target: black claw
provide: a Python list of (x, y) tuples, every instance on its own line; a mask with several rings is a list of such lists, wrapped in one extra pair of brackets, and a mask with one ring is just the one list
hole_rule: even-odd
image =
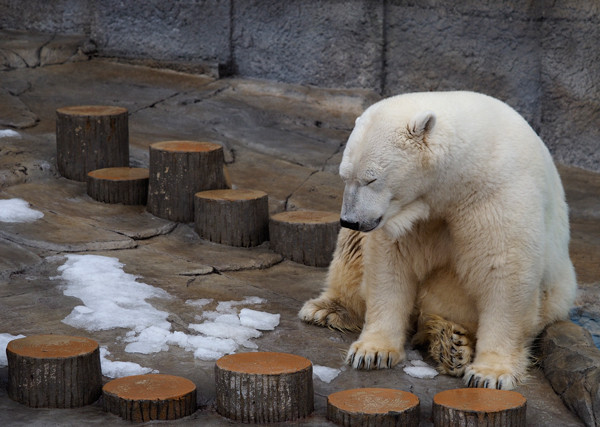
[(367, 357), (365, 360), (365, 369), (370, 370), (371, 368), (371, 363), (372, 359), (371, 357)]
[(358, 360), (356, 368), (361, 369), (363, 365), (364, 361), (364, 356), (360, 356)]
[(376, 356), (375, 361), (375, 365), (377, 369), (380, 369), (381, 367), (381, 355), (378, 353)]
[(390, 370), (392, 367), (392, 361), (391, 357), (388, 356), (387, 362), (387, 366)]
[(489, 380), (485, 380), (483, 384), (483, 388), (488, 388), (489, 382)]
[(355, 357), (355, 353), (352, 353), (350, 356), (349, 360), (349, 364), (352, 365), (354, 364)]
[(499, 380), (496, 386), (497, 389), (502, 390), (502, 386), (503, 386), (502, 380)]

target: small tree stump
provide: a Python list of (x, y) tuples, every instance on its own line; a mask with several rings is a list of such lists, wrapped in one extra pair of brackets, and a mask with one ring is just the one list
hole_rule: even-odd
[(111, 106), (71, 106), (57, 109), (56, 133), (57, 155), (57, 164), (59, 173), (67, 178), (79, 181), (86, 181), (87, 172), (101, 168), (129, 166), (129, 158), (128, 112), (126, 108)]
[(268, 197), (265, 192), (254, 190), (240, 190), (227, 189), (223, 190), (212, 190), (195, 193), (195, 222), (196, 230), (200, 237), (214, 242), (232, 246), (245, 247), (257, 246), (268, 239), (269, 224)]
[(12, 399), (31, 407), (40, 408), (68, 408), (79, 407), (90, 404), (97, 400), (101, 394), (102, 382), (99, 349), (97, 341), (82, 337), (57, 335), (36, 335), (10, 341), (6, 349), (8, 364), (8, 394)]
[(120, 168), (107, 168), (94, 170), (88, 173), (87, 184), (87, 194), (95, 200), (106, 203), (120, 203), (128, 205), (145, 205), (147, 201), (149, 174), (148, 169), (144, 168), (118, 167)]
[(206, 142), (178, 141), (155, 142), (150, 147), (149, 169), (150, 173), (147, 210), (156, 216), (173, 221), (184, 222), (194, 222), (194, 195), (198, 192), (207, 190), (228, 188), (223, 170), (224, 158), (223, 150), (220, 145)]
[(193, 382), (185, 378), (170, 375), (156, 374), (148, 374), (123, 377), (109, 382), (103, 387), (103, 407), (105, 411), (110, 412), (130, 421), (139, 422), (145, 422), (153, 420), (173, 420), (193, 414), (197, 410), (196, 393), (196, 387)]
[(377, 388), (360, 388), (333, 393), (327, 397), (327, 418), (336, 423), (343, 426), (380, 426), (384, 427), (403, 426), (411, 427), (419, 425), (419, 400), (417, 396), (411, 393), (393, 389)]
[(215, 370), (217, 409), (218, 413), (233, 420), (249, 423), (259, 423), (291, 421), (309, 416), (314, 411), (314, 400), (312, 376), (312, 363), (307, 359), (293, 354), (266, 352), (251, 352), (224, 356), (216, 362)]
[(499, 427), (507, 427), (526, 426), (526, 399), (518, 392), (502, 390), (478, 388), (466, 388), (443, 391), (435, 395), (433, 401), (433, 414), (434, 426), (458, 427), (463, 426), (476, 427), (480, 426)]
[(311, 266), (326, 267), (331, 261), (340, 227), (339, 220), (339, 214), (319, 211), (288, 211), (275, 214), (270, 218), (269, 229), (270, 243), (272, 250), (296, 262)]

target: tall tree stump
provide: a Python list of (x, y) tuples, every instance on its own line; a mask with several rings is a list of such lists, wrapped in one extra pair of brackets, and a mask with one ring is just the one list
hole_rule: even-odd
[(339, 219), (339, 214), (330, 212), (316, 211), (286, 211), (271, 216), (269, 226), (270, 243), (272, 250), (296, 262), (311, 266), (327, 267), (331, 261), (340, 228)]
[(93, 403), (100, 397), (102, 386), (99, 347), (96, 341), (83, 337), (56, 335), (37, 335), (10, 341), (6, 348), (8, 363), (8, 395), (14, 400), (31, 407), (40, 408), (68, 408), (79, 407)]
[(77, 106), (65, 107), (57, 109), (56, 133), (57, 153), (57, 164), (59, 173), (66, 178), (79, 181), (86, 181), (88, 171), (103, 168), (129, 166), (129, 158), (128, 112), (126, 108), (111, 106), (93, 106)]
[(478, 388), (465, 388), (444, 391), (436, 394), (433, 400), (433, 414), (434, 426), (443, 427), (476, 427), (480, 426), (493, 427), (507, 427), (526, 426), (526, 398), (517, 392), (502, 390)]
[(193, 414), (197, 410), (196, 393), (196, 387), (193, 382), (185, 378), (170, 375), (156, 374), (147, 374), (124, 377), (108, 382), (103, 388), (103, 407), (105, 411), (110, 412), (130, 421), (137, 422), (145, 422), (155, 420), (173, 420)]
[(218, 413), (233, 420), (249, 423), (259, 423), (291, 421), (306, 417), (314, 411), (314, 400), (312, 376), (312, 363), (307, 359), (293, 354), (265, 352), (251, 352), (224, 356), (216, 362), (215, 375)]
[(223, 170), (224, 162), (223, 148), (217, 144), (206, 142), (180, 141), (166, 141), (152, 144), (150, 148), (149, 168), (150, 172), (147, 208), (150, 213), (162, 218), (179, 222), (194, 222), (194, 195), (198, 192), (207, 190), (228, 188)]
[(385, 427), (404, 426), (410, 427), (419, 425), (419, 400), (417, 396), (411, 393), (393, 389), (379, 388), (359, 388), (334, 393), (328, 396), (327, 403), (327, 418), (337, 424), (348, 427), (371, 426)]
[(149, 170), (144, 168), (118, 167), (120, 168), (107, 168), (99, 169), (89, 172), (87, 178), (87, 194), (95, 200), (106, 203), (120, 203), (128, 205), (145, 205), (147, 201), (149, 174)]
[(195, 222), (196, 230), (200, 237), (214, 242), (232, 246), (245, 247), (257, 246), (268, 239), (269, 222), (268, 203), (268, 197), (265, 192), (254, 190), (227, 189), (223, 190), (212, 190), (195, 193)]

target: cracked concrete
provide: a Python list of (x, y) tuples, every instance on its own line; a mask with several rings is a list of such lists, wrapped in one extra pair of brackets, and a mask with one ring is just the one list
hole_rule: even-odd
[[(354, 387), (391, 387), (411, 391), (421, 399), (421, 426), (431, 426), (431, 402), (436, 392), (463, 386), (459, 379), (441, 375), (432, 380), (412, 378), (404, 373), (401, 365), (389, 371), (363, 372), (343, 367), (343, 352), (357, 336), (302, 324), (296, 314), (304, 301), (319, 294), (327, 270), (296, 264), (271, 251), (267, 243), (255, 248), (233, 248), (200, 240), (191, 224), (177, 224), (152, 216), (139, 206), (109, 205), (94, 201), (85, 194), (85, 185), (59, 177), (56, 172), (55, 111), (60, 106), (84, 104), (112, 104), (129, 108), (131, 165), (148, 167), (148, 146), (153, 142), (171, 139), (207, 140), (222, 143), (231, 180), (236, 187), (262, 190), (268, 193), (270, 214), (289, 209), (340, 210), (343, 186), (336, 171), (345, 141), (358, 114), (377, 98), (361, 91), (330, 91), (304, 87), (234, 79), (223, 80), (102, 60), (74, 62), (67, 59), (61, 64), (4, 69), (0, 74), (0, 90), (21, 103), (0, 104), (0, 120), (11, 115), (12, 104), (37, 117), (32, 126), (3, 125), (19, 130), (19, 136), (0, 139), (0, 198), (23, 198), (45, 214), (35, 223), (0, 223), (0, 333), (29, 335), (49, 332), (88, 336), (108, 348), (116, 360), (131, 361), (166, 373), (187, 377), (197, 384), (200, 411), (173, 424), (230, 425), (214, 410), (214, 362), (199, 360), (177, 346), (151, 356), (124, 352), (123, 330), (90, 332), (69, 326), (61, 322), (81, 300), (63, 295), (60, 280), (52, 280), (70, 252), (118, 257), (126, 272), (138, 276), (140, 281), (166, 290), (172, 299), (152, 302), (157, 308), (168, 312), (173, 329), (185, 331), (199, 311), (184, 303), (187, 299), (214, 298), (214, 302), (236, 300), (252, 295), (266, 299), (260, 310), (281, 314), (280, 326), (256, 340), (260, 350), (290, 352), (307, 357), (315, 364), (343, 369), (339, 376), (328, 384), (315, 378), (315, 414), (298, 425), (333, 425), (324, 418), (327, 394)], [(581, 286), (577, 305), (597, 319), (600, 278), (600, 176), (574, 168), (560, 167), (570, 205), (573, 234), (572, 253)], [(10, 400), (5, 391), (7, 368), (0, 368), (0, 420), (2, 425), (95, 424), (129, 424), (101, 410), (101, 403), (71, 410), (30, 409)], [(544, 374), (545, 366), (532, 368), (528, 381), (517, 389), (528, 398), (528, 426), (580, 426), (582, 422), (561, 400)], [(590, 406), (573, 404), (586, 392), (571, 388), (567, 394), (557, 386), (568, 406), (584, 420), (590, 419)], [(41, 46), (60, 48), (59, 38), (51, 42), (34, 39), (29, 49), (39, 51)], [(586, 353), (597, 354), (585, 336)], [(411, 358), (422, 357), (414, 349), (408, 348)], [(560, 372), (550, 377), (562, 380)]]

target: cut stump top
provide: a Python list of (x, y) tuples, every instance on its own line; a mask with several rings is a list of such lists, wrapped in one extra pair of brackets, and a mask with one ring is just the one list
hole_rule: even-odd
[(466, 412), (476, 412), (493, 413), (521, 407), (526, 404), (526, 398), (518, 392), (513, 391), (478, 388), (463, 388), (448, 390), (437, 393), (434, 397), (434, 404)]
[(419, 401), (418, 397), (412, 393), (394, 389), (380, 388), (358, 388), (337, 392), (328, 396), (328, 403), (345, 412), (351, 413), (372, 414), (386, 414), (390, 412), (403, 412), (418, 405)]
[(106, 168), (94, 170), (88, 173), (88, 176), (98, 179), (119, 181), (123, 180), (124, 181), (130, 180), (145, 179), (149, 179), (149, 170), (146, 168), (118, 167), (113, 167), (111, 168)]
[(122, 107), (114, 106), (92, 105), (83, 105), (81, 106), (71, 106), (58, 108), (57, 112), (65, 115), (78, 116), (88, 116), (92, 117), (118, 115), (122, 114), (127, 113), (127, 109)]
[(340, 217), (338, 213), (319, 211), (286, 211), (273, 215), (271, 218), (276, 221), (292, 223), (300, 223), (311, 224), (328, 223), (339, 222)]
[(286, 353), (272, 352), (249, 352), (227, 355), (219, 359), (216, 363), (219, 368), (229, 371), (247, 374), (270, 375), (276, 375), (290, 373), (294, 373), (308, 368), (312, 365), (310, 360), (300, 356)]
[(154, 143), (150, 145), (151, 149), (172, 152), (207, 152), (222, 149), (222, 146), (218, 144), (209, 142), (185, 141), (164, 141), (160, 142)]
[(230, 201), (245, 200), (249, 200), (258, 199), (267, 195), (265, 192), (258, 190), (226, 189), (219, 190), (211, 190), (199, 192), (195, 194), (195, 197), (214, 200)]
[(98, 343), (94, 340), (83, 337), (59, 335), (36, 335), (14, 340), (8, 343), (7, 350), (24, 357), (45, 359), (50, 358), (69, 358), (91, 353), (98, 348)]
[(117, 396), (122, 399), (131, 400), (167, 400), (180, 398), (193, 392), (196, 388), (195, 384), (191, 381), (185, 378), (176, 376), (160, 374), (148, 374), (144, 375), (137, 375), (124, 377), (113, 380), (104, 385), (103, 391)]

